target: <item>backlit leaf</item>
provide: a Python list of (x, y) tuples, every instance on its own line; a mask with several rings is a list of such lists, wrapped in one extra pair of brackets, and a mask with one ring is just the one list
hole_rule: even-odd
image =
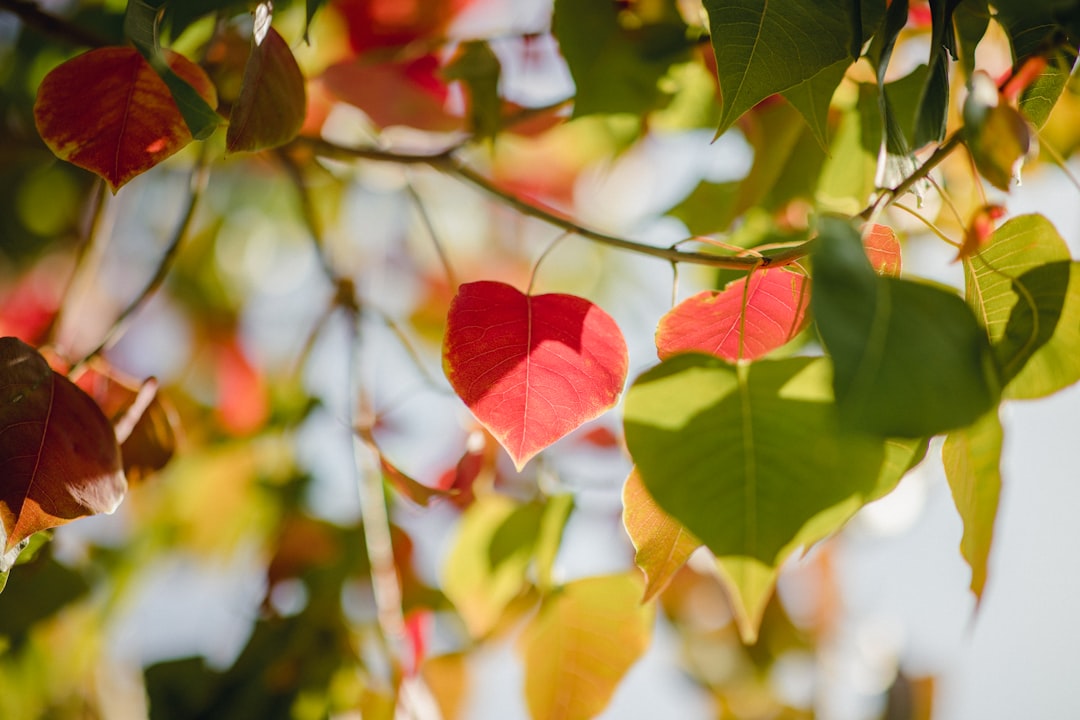
[[(35, 121), (41, 137), (57, 156), (93, 172), (106, 180), (114, 192), (131, 179), (155, 166), (188, 144), (193, 139), (167, 86), (136, 49), (124, 47), (108, 47), (89, 51), (62, 64), (49, 73), (39, 86), (34, 109)], [(177, 54), (168, 53), (169, 63), (176, 73), (196, 86), (204, 99), (211, 104), (216, 104), (216, 94), (210, 81), (199, 67)]]
[(810, 78), (784, 91), (783, 95), (803, 116), (818, 142), (823, 149), (828, 149), (828, 112), (832, 97), (852, 62), (851, 57), (846, 57), (822, 69)]
[(239, 97), (233, 106), (226, 138), (227, 152), (252, 151), (279, 146), (293, 139), (298, 133), (304, 121), (306, 101), (304, 79), (288, 45), (274, 28), (270, 27), (261, 42), (254, 42), (245, 69)]
[(734, 367), (717, 358), (692, 354), (673, 357), (641, 376), (628, 391), (624, 414), (627, 445), (646, 489), (660, 507), (702, 541), (719, 558), (742, 638), (752, 643), (781, 564), (799, 547), (808, 547), (838, 529), (863, 504), (892, 489), (915, 455), (915, 444), (897, 444), (896, 453), (908, 459), (893, 462), (893, 448), (866, 434), (849, 434), (840, 430), (832, 400), (829, 362), (822, 358), (793, 358)]
[(1028, 78), (1020, 78), (1022, 89), (1019, 100), (1019, 110), (1034, 127), (1041, 129), (1045, 124), (1052, 110), (1068, 83), (1076, 55), (1070, 56), (1068, 52), (1059, 52), (1047, 59), (1037, 56), (1029, 59), (1021, 69), (1033, 66), (1039, 70), (1038, 75), (1032, 79)]
[(863, 237), (864, 250), (874, 270), (880, 275), (899, 277), (902, 269), (902, 263), (901, 248), (894, 231), (890, 227), (875, 223)]
[(645, 575), (646, 583), (642, 600), (646, 602), (663, 590), (674, 575), (686, 563), (690, 556), (702, 544), (689, 531), (660, 508), (648, 493), (638, 473), (634, 470), (629, 474), (623, 489), (623, 524), (635, 548), (635, 563)]
[(995, 222), (1005, 214), (1005, 207), (998, 205), (983, 205), (977, 209), (970, 219), (965, 231), (964, 239), (958, 251), (956, 260), (962, 260), (969, 257), (976, 252), (988, 242), (993, 234)]
[(998, 401), (999, 381), (985, 333), (962, 299), (944, 290), (921, 283), (876, 275), (865, 255), (858, 233), (847, 221), (825, 217), (814, 255), (814, 291), (812, 307), (817, 327), (834, 364), (834, 388), (841, 421), (848, 427), (889, 437), (924, 437), (972, 423)]
[(677, 353), (696, 351), (715, 355), (733, 362), (741, 359), (754, 360), (789, 342), (804, 325), (810, 292), (804, 275), (781, 268), (772, 268), (750, 273), (747, 277), (730, 283), (721, 291), (704, 291), (683, 301), (661, 319), (657, 329), (656, 342), (660, 358), (665, 359)]
[(710, 33), (716, 58), (723, 107), (717, 135), (722, 134), (745, 112), (770, 95), (791, 89), (813, 78), (825, 69), (850, 57), (851, 38), (853, 33), (852, 4), (846, 0), (790, 0), (784, 3), (770, 3), (757, 0), (703, 0), (709, 17)]
[(93, 514), (113, 512), (123, 498), (127, 485), (122, 471), (119, 448), (111, 424), (91, 398), (64, 377), (54, 372), (35, 350), (14, 338), (1, 338), (0, 344), (0, 463), (5, 469), (0, 484), (0, 519), (4, 535), (3, 552), (7, 552), (33, 533)]
[(1013, 180), (1019, 180), (1022, 166), (1035, 144), (1033, 133), (1023, 116), (1001, 98), (993, 81), (983, 73), (976, 73), (971, 80), (971, 90), (963, 107), (965, 140), (970, 154), (981, 176), (1000, 190), (1008, 191)]
[(454, 389), (479, 421), (496, 437), (520, 469), (534, 455), (589, 420), (615, 405), (625, 380), (628, 361), (626, 345), (616, 324), (603, 310), (583, 298), (562, 294), (526, 296), (507, 284), (483, 281), (462, 285), (449, 310), (443, 352), (445, 371)]
[(540, 610), (523, 631), (519, 646), (524, 661), (526, 702), (533, 720), (586, 720), (599, 714), (607, 705), (622, 678), (649, 646), (654, 610), (652, 604), (641, 604), (641, 579), (630, 575), (622, 574), (587, 578), (572, 582), (545, 598)]
[(986, 583), (988, 562), (1001, 487), (1000, 461), (1003, 437), (1002, 428), (996, 411), (989, 413), (968, 428), (951, 432), (946, 438), (942, 451), (944, 466), (955, 504), (963, 522), (964, 532), (961, 541), (961, 551), (972, 570), (971, 589), (980, 601)]

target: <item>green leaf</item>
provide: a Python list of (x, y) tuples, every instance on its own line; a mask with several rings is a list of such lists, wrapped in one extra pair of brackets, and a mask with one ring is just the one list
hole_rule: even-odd
[[(716, 58), (723, 105), (717, 136), (723, 133), (745, 112), (770, 95), (791, 89), (813, 78), (824, 70), (849, 58), (855, 22), (852, 3), (848, 0), (789, 0), (783, 3), (770, 3), (757, 0), (704, 0), (703, 4), (708, 14), (712, 44)], [(827, 91), (823, 78), (814, 90), (819, 96)]]
[(163, 13), (163, 0), (129, 0), (125, 14), (124, 29), (126, 35), (167, 85), (191, 134), (195, 139), (206, 140), (221, 123), (221, 118), (196, 89), (173, 71), (162, 52), (158, 36), (159, 27)]
[[(838, 529), (863, 504), (889, 490), (908, 467), (908, 462), (886, 462), (885, 442), (867, 435), (846, 433), (839, 428), (832, 399), (829, 362), (822, 358), (791, 358), (734, 367), (715, 357), (687, 353), (666, 361), (639, 377), (628, 392), (624, 416), (626, 443), (647, 491), (664, 511), (698, 537), (719, 559), (743, 640), (752, 643), (781, 564), (799, 547), (808, 547)], [(915, 443), (898, 445), (914, 457)]]
[(803, 115), (815, 138), (823, 149), (828, 149), (828, 112), (833, 95), (851, 64), (851, 58), (844, 58), (822, 69), (812, 77), (783, 92), (784, 97)]
[(1055, 262), (1035, 268), (1022, 275), (1014, 284), (1022, 299), (1013, 308), (1003, 341), (995, 348), (1010, 373), (1004, 396), (1014, 399), (1032, 399), (1050, 395), (1080, 380), (1080, 262)]
[(915, 114), (916, 119), (913, 148), (918, 148), (930, 143), (939, 142), (944, 138), (949, 105), (949, 81), (947, 52), (955, 53), (956, 45), (952, 14), (958, 4), (957, 0), (930, 0), (932, 19), (931, 51), (928, 63), (929, 75), (920, 95)]
[(608, 704), (621, 679), (645, 651), (651, 639), (654, 605), (640, 603), (642, 589), (640, 579), (634, 575), (622, 574), (587, 578), (572, 582), (545, 598), (540, 609), (524, 629), (519, 645), (523, 658), (525, 674), (525, 696), (531, 717), (535, 720), (585, 720), (599, 714)]
[(537, 586), (542, 591), (548, 590), (552, 584), (552, 571), (561, 543), (563, 532), (574, 506), (573, 494), (560, 494), (548, 498), (540, 518), (535, 547), (535, 555)]
[(878, 155), (881, 145), (881, 124), (877, 89), (868, 84), (859, 86), (859, 93), (853, 102), (842, 105), (840, 121), (832, 139), (829, 156), (824, 162), (815, 196), (818, 207), (825, 211), (853, 215), (865, 207), (876, 186)]
[(1012, 44), (1015, 58), (1019, 60), (1043, 50), (1055, 35), (1063, 31), (1075, 38), (1080, 34), (1080, 10), (1074, 0), (992, 0), (997, 13), (996, 18), (1006, 29)]
[(958, 4), (954, 11), (953, 18), (957, 38), (959, 60), (966, 76), (970, 77), (975, 69), (975, 50), (985, 33), (989, 25), (990, 13), (986, 0), (967, 0)]
[(1076, 322), (1078, 285), (1073, 279), (1069, 248), (1051, 223), (1044, 216), (1032, 214), (1013, 218), (996, 230), (982, 251), (964, 260), (966, 299), (979, 318), (995, 350), (1008, 397), (1042, 397), (1075, 382), (1078, 366)]
[(1019, 101), (1019, 110), (1030, 123), (1040, 130), (1044, 126), (1052, 110), (1068, 83), (1073, 68), (1073, 57), (1065, 52), (1057, 52), (1048, 58), (1047, 66), (1032, 83), (1021, 94)]
[(970, 424), (998, 401), (1000, 387), (986, 335), (963, 300), (941, 289), (910, 281), (876, 275), (867, 259), (857, 230), (849, 222), (825, 217), (814, 258), (812, 310), (825, 346), (835, 365), (834, 387), (841, 420), (849, 427), (886, 436), (923, 437)]
[(972, 87), (963, 107), (965, 143), (980, 175), (1000, 190), (1008, 192), (1014, 179), (1019, 181), (1021, 169), (1024, 161), (1032, 150), (1034, 142), (1032, 132), (1023, 116), (1014, 108), (1000, 100), (995, 85), (989, 77), (978, 72), (972, 79)]
[(573, 117), (599, 113), (626, 113), (641, 115), (659, 106), (665, 98), (657, 85), (673, 64), (686, 60), (692, 44), (687, 33), (688, 29), (671, 0), (662, 0), (663, 16), (661, 20), (632, 27), (640, 21), (623, 26), (617, 4), (608, 2), (582, 2), (578, 0), (556, 0), (552, 28), (576, 86)]
[(961, 553), (972, 569), (971, 588), (977, 599), (981, 600), (987, 577), (988, 562), (1001, 487), (1000, 460), (1003, 437), (1002, 428), (996, 411), (986, 414), (970, 427), (952, 432), (946, 438), (942, 451), (942, 459), (955, 504), (963, 522), (964, 530), (961, 542)]
[(534, 505), (520, 506), (504, 496), (490, 495), (478, 499), (463, 515), (457, 536), (443, 570), (443, 591), (454, 604), (473, 637), (482, 637), (496, 625), (506, 607), (523, 588), (526, 571), (532, 559), (540, 523), (539, 507)]

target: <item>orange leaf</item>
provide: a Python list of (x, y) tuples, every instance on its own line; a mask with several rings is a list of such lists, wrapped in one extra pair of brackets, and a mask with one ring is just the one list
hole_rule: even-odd
[(695, 551), (702, 543), (683, 526), (664, 512), (650, 496), (637, 472), (632, 470), (623, 488), (623, 523), (636, 551), (635, 563), (645, 575), (646, 581), (643, 602), (647, 601), (662, 591)]
[(1004, 216), (1005, 208), (999, 205), (984, 205), (975, 212), (966, 229), (964, 239), (953, 262), (963, 260), (970, 257), (980, 250), (991, 238), (995, 229), (995, 221)]
[(226, 139), (227, 152), (252, 151), (280, 146), (296, 137), (304, 121), (306, 103), (304, 78), (288, 45), (271, 26), (261, 43), (254, 44), (246, 65), (239, 98), (233, 107)]
[(695, 351), (711, 354), (733, 362), (741, 359), (754, 360), (789, 342), (805, 324), (809, 298), (809, 285), (805, 276), (778, 267), (751, 273), (748, 277), (731, 282), (721, 291), (704, 291), (685, 300), (665, 315), (658, 324), (656, 342), (660, 359), (666, 359), (678, 353)]
[(444, 345), (444, 366), (452, 386), (480, 422), (498, 439), (520, 469), (538, 452), (613, 406), (620, 395), (629, 365), (626, 345), (618, 326), (601, 308), (582, 298), (563, 294), (529, 296), (504, 283), (482, 281), (462, 285), (450, 308)]
[(99, 513), (112, 513), (123, 498), (127, 485), (121, 466), (120, 452), (111, 424), (91, 398), (63, 376), (53, 371), (43, 357), (29, 346), (14, 338), (0, 338), (0, 465), (4, 470), (0, 483), (0, 520), (5, 536), (4, 553), (36, 532), (63, 524), (78, 518)]
[[(138, 51), (128, 47), (106, 47), (89, 51), (58, 66), (46, 76), (39, 87), (34, 108), (35, 121), (41, 137), (57, 156), (103, 177), (114, 192), (134, 177), (150, 169), (187, 145), (192, 137), (168, 87)], [(180, 55), (166, 51), (166, 56), (173, 71), (194, 87), (210, 106), (216, 106), (216, 93), (211, 82), (200, 68)]]
[(863, 238), (864, 250), (874, 269), (880, 275), (898, 277), (901, 273), (902, 266), (901, 249), (895, 233), (890, 227), (875, 223)]

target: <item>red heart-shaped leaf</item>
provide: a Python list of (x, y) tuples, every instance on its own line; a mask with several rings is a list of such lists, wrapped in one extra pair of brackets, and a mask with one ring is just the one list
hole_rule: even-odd
[(582, 298), (564, 294), (526, 296), (507, 284), (483, 281), (461, 285), (449, 309), (444, 347), (444, 368), (452, 386), (480, 422), (498, 439), (520, 469), (532, 456), (617, 403), (628, 369), (627, 347), (618, 326), (601, 308)]
[(0, 337), (0, 468), (0, 518), (6, 538), (5, 553), (33, 533), (93, 514), (112, 512), (123, 498), (127, 485), (121, 466), (120, 453), (112, 426), (92, 399), (63, 376), (53, 371), (41, 355), (20, 340)]
[[(89, 51), (58, 66), (46, 75), (39, 87), (34, 108), (35, 121), (41, 137), (57, 156), (94, 173), (106, 180), (114, 192), (131, 179), (155, 166), (188, 144), (192, 137), (167, 85), (134, 47), (106, 47)], [(173, 71), (192, 86), (212, 106), (217, 106), (216, 90), (203, 70), (180, 55), (166, 51), (166, 58)]]
[(245, 68), (240, 94), (232, 110), (226, 140), (227, 152), (252, 151), (280, 146), (292, 140), (299, 132), (304, 122), (306, 102), (304, 78), (288, 45), (271, 26), (260, 42), (254, 43)]
[(704, 352), (731, 361), (756, 359), (785, 344), (795, 336), (805, 323), (809, 297), (809, 285), (805, 276), (782, 268), (773, 268), (752, 273), (746, 278), (731, 282), (721, 291), (704, 291), (685, 300), (666, 314), (657, 326), (656, 342), (660, 358), (665, 359), (681, 352)]

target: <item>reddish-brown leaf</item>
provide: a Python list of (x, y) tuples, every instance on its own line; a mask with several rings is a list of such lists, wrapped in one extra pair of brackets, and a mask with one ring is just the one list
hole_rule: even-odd
[(474, 0), (336, 0), (333, 4), (342, 17), (353, 49), (358, 52), (382, 48), (400, 47), (422, 38), (442, 33), (450, 20)]
[(444, 345), (444, 368), (455, 391), (508, 452), (519, 469), (538, 452), (616, 404), (627, 374), (628, 358), (626, 344), (615, 322), (599, 307), (582, 298), (563, 294), (528, 296), (503, 283), (484, 281), (462, 285), (450, 308)]
[(683, 526), (664, 512), (650, 496), (637, 472), (632, 470), (623, 488), (623, 523), (635, 549), (635, 563), (643, 572), (646, 580), (643, 601), (647, 601), (662, 591), (702, 543)]
[(788, 271), (783, 268), (773, 268), (751, 273), (748, 277), (731, 282), (721, 291), (704, 291), (683, 301), (662, 318), (655, 333), (659, 357), (665, 359), (681, 352), (704, 352), (731, 361), (756, 359), (787, 343), (799, 332), (807, 320), (806, 313), (809, 303), (809, 283), (804, 275)]
[(890, 227), (875, 223), (863, 238), (864, 248), (867, 256), (876, 272), (880, 275), (897, 277), (901, 274), (902, 262), (900, 245), (895, 233)]
[(121, 466), (120, 453), (111, 424), (91, 398), (63, 376), (53, 371), (43, 357), (29, 346), (14, 338), (0, 338), (0, 468), (0, 519), (5, 536), (4, 553), (34, 533), (89, 515), (112, 512), (123, 498), (127, 485)]
[(292, 140), (299, 132), (304, 122), (306, 101), (304, 78), (288, 45), (271, 26), (261, 41), (254, 43), (245, 68), (239, 97), (232, 110), (226, 140), (227, 152), (253, 151), (280, 146)]
[(440, 76), (440, 64), (437, 56), (429, 54), (412, 59), (376, 62), (363, 59), (341, 63), (328, 68), (321, 77), (325, 87), (339, 99), (364, 111), (376, 125), (383, 127), (402, 125), (429, 131), (444, 132), (465, 129), (465, 118), (447, 111), (446, 104), (449, 92), (447, 84)]
[[(58, 66), (45, 77), (39, 87), (34, 108), (35, 121), (41, 137), (57, 156), (94, 173), (106, 180), (114, 192), (131, 179), (153, 167), (178, 151), (192, 140), (191, 134), (166, 84), (137, 50), (129, 47), (106, 47), (89, 51)], [(201, 68), (180, 55), (166, 51), (166, 57), (173, 71), (192, 86), (212, 106), (216, 106), (216, 93), (212, 84)]]
[(157, 382), (153, 377), (139, 384), (107, 368), (95, 367), (80, 375), (75, 383), (92, 397), (112, 424), (121, 446), (123, 468), (129, 484), (136, 485), (163, 468), (171, 459), (176, 450), (178, 422), (174, 408), (157, 391)]

